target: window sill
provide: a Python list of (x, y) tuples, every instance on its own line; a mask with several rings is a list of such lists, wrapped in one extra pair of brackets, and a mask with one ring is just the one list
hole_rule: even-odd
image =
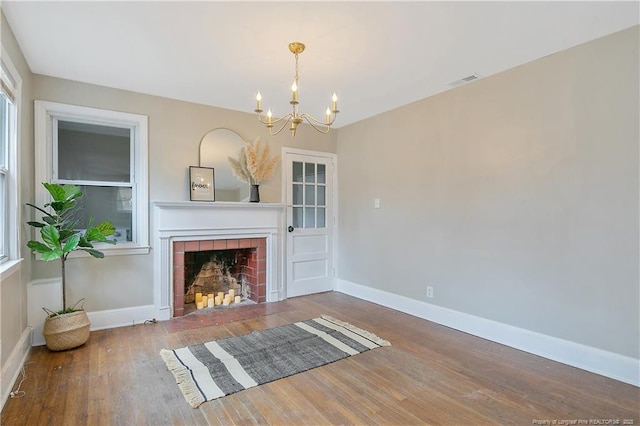
[[(103, 252), (105, 257), (119, 256), (128, 255), (145, 255), (150, 253), (150, 246), (112, 246), (96, 246), (95, 249)], [(71, 258), (89, 258), (93, 256), (83, 251), (75, 251), (68, 256)], [(37, 253), (35, 258), (39, 261), (42, 261)]]
[(23, 260), (22, 258), (15, 260), (10, 260), (3, 262), (0, 266), (0, 281), (3, 281), (7, 279), (16, 272), (20, 270), (20, 266)]
[[(105, 257), (128, 255), (145, 255), (150, 253), (150, 246), (125, 245), (127, 244), (118, 245), (118, 244), (114, 246), (105, 244), (106, 245), (96, 245), (95, 249), (100, 251), (104, 253)], [(71, 257), (90, 257), (92, 256), (83, 251), (77, 251), (73, 253), (72, 252)]]

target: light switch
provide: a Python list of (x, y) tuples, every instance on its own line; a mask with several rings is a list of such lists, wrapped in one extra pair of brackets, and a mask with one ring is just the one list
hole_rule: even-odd
[(375, 198), (374, 201), (374, 208), (379, 209), (380, 207), (380, 200), (379, 198)]

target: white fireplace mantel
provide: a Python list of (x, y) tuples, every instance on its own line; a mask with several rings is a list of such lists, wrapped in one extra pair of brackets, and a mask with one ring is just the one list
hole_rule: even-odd
[(285, 205), (272, 203), (201, 202), (182, 202), (161, 201), (153, 203), (154, 293), (154, 304), (158, 320), (171, 319), (173, 310), (173, 241), (181, 241), (245, 238), (267, 238), (267, 264), (266, 291), (267, 303), (284, 299), (284, 245)]

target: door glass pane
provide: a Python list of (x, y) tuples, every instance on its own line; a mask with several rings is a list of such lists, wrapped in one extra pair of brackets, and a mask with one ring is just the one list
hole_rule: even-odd
[(317, 189), (317, 204), (318, 206), (322, 206), (326, 205), (325, 196), (326, 187), (324, 186), (318, 186)]
[(293, 167), (293, 182), (303, 182), (303, 163), (301, 162), (293, 162), (292, 169)]
[(295, 228), (302, 228), (303, 226), (303, 208), (301, 207), (293, 207), (293, 221), (292, 226)]
[(326, 219), (325, 221), (326, 215), (326, 209), (324, 208), (318, 208), (317, 211), (317, 228), (324, 228), (326, 225)]
[(305, 182), (311, 183), (315, 183), (315, 163), (305, 163)]
[(131, 182), (131, 164), (130, 153), (131, 129), (64, 121), (59, 121), (57, 130), (58, 142), (58, 179), (109, 182)]
[(305, 205), (307, 206), (311, 206), (315, 205), (315, 185), (305, 185)]
[(293, 184), (292, 204), (295, 205), (302, 205), (303, 203), (303, 185), (301, 184)]
[(108, 220), (112, 222), (116, 229), (116, 233), (109, 239), (115, 239), (120, 242), (125, 241), (132, 241), (132, 205), (131, 188), (88, 186), (79, 186), (84, 195), (77, 201), (81, 208), (78, 214), (74, 219), (78, 221), (78, 229), (85, 229), (88, 223), (90, 217), (93, 217), (93, 225)]
[(326, 166), (323, 164), (317, 164), (317, 182), (320, 183), (326, 183), (326, 171), (325, 173)]
[(315, 228), (315, 208), (313, 207), (305, 207), (305, 228)]

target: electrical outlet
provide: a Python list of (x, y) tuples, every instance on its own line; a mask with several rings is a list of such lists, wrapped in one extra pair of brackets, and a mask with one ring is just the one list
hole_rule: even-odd
[(427, 297), (429, 298), (433, 298), (434, 296), (434, 288), (431, 286), (427, 286), (426, 293)]

